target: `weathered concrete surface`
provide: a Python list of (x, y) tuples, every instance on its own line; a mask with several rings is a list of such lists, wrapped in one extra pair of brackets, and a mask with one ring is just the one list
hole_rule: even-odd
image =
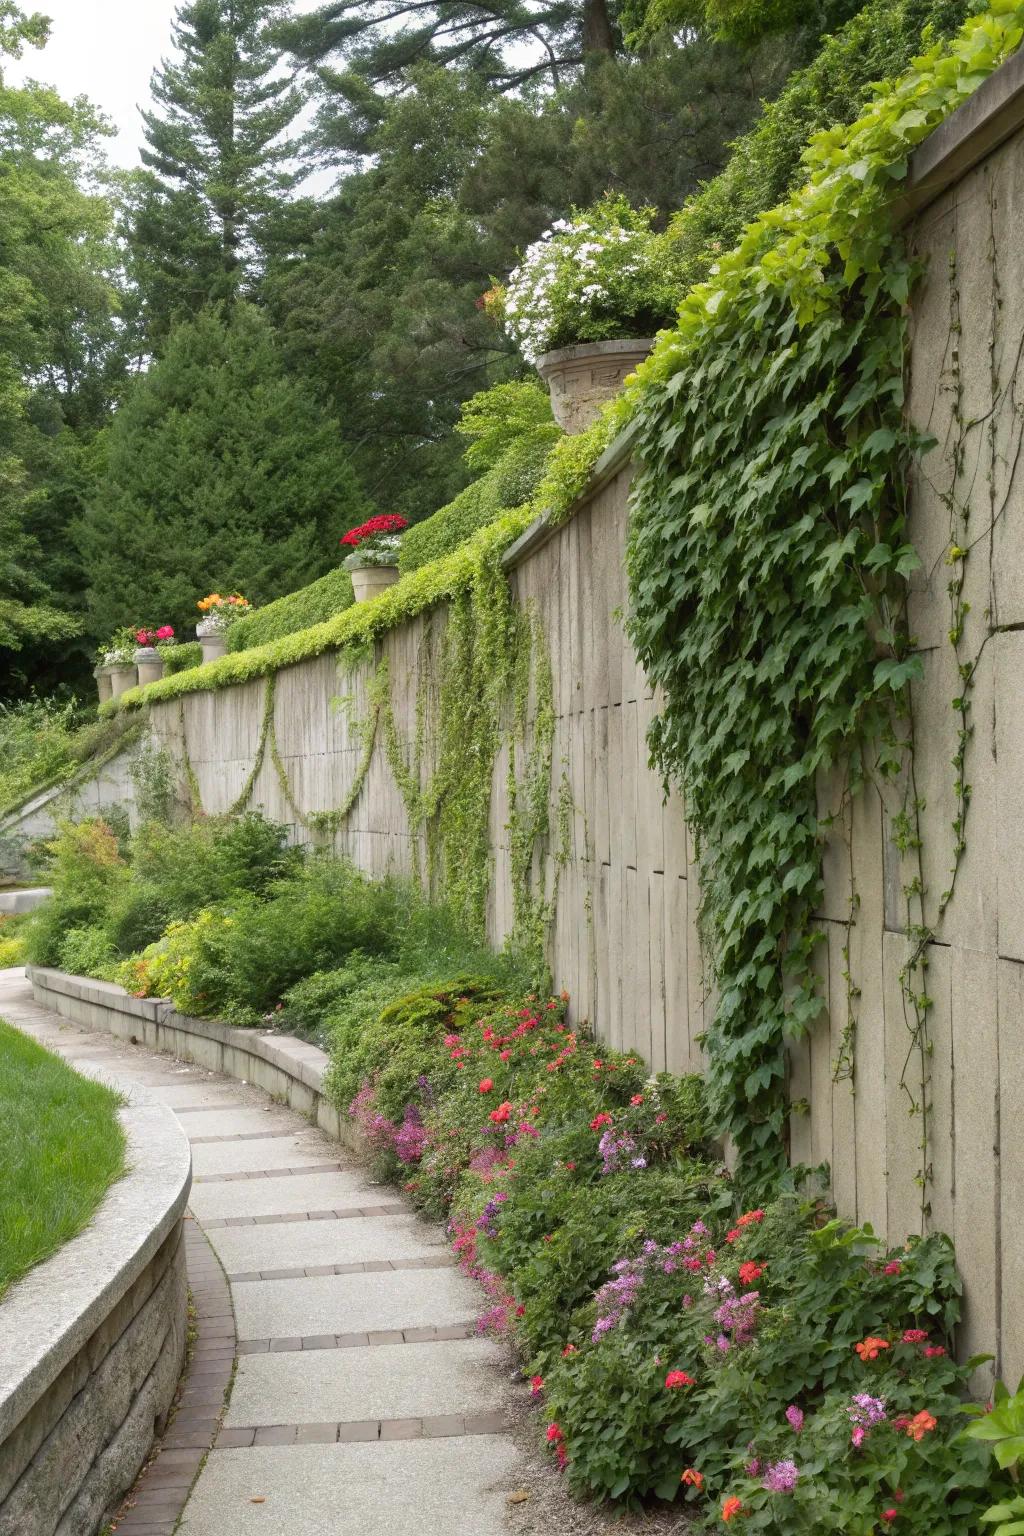
[(515, 1469), (515, 1453), (508, 1438), (482, 1436), (469, 1439), (439, 1439), (389, 1443), (270, 1447), (213, 1452), (185, 1512), (178, 1536), (295, 1536), (457, 1536), (505, 1536), (504, 1505)]
[[(0, 1529), (8, 1536), (91, 1536), (133, 1480), (151, 1448), (155, 1424), (170, 1406), (185, 1353), (186, 1285), (181, 1223), (190, 1184), (189, 1146), (170, 1111), (158, 1105), (137, 1105), (120, 1111), (128, 1139), (129, 1172), (110, 1190), (86, 1230), (27, 1275), (0, 1303)], [(0, 1012), (6, 989), (0, 982)]]
[(495, 1342), (480, 1337), (451, 1342), (442, 1352), (434, 1343), (409, 1344), (401, 1348), (373, 1347), (293, 1353), (269, 1353), (241, 1357), (226, 1421), (228, 1426), (273, 1423), (320, 1423), (333, 1420), (402, 1419), (432, 1415), (490, 1411), (493, 1406), (493, 1378), (484, 1368), (502, 1357)]

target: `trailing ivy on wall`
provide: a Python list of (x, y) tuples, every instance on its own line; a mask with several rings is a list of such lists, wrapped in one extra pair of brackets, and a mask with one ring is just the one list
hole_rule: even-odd
[[(631, 636), (650, 680), (663, 691), (665, 705), (649, 736), (653, 760), (682, 787), (699, 854), (704, 926), (720, 999), (707, 1039), (710, 1081), (720, 1124), (735, 1140), (748, 1181), (767, 1184), (784, 1160), (786, 1040), (803, 1036), (820, 1012), (813, 965), (822, 879), (818, 778), (838, 765), (854, 794), (868, 771), (896, 776), (909, 752), (908, 685), (920, 673), (905, 623), (908, 579), (918, 560), (906, 539), (906, 475), (921, 444), (902, 413), (907, 301), (918, 271), (892, 224), (891, 208), (911, 150), (1017, 48), (1024, 30), (1024, 4), (996, 0), (951, 42), (931, 49), (851, 127), (818, 135), (805, 156), (808, 183), (791, 201), (758, 219), (708, 283), (693, 290), (630, 391), (642, 468), (636, 481), (629, 553)], [(912, 962), (904, 980), (920, 1070), (927, 1077), (927, 991)], [(926, 1085), (911, 1096), (926, 1115)]]

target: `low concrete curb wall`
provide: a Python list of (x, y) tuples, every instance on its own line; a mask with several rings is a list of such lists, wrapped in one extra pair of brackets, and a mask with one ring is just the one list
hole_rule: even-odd
[(154, 1104), (120, 1111), (128, 1142), (128, 1174), (110, 1189), (89, 1227), (19, 1282), (0, 1303), (0, 1529), (4, 1536), (93, 1536), (140, 1471), (175, 1391), (184, 1360), (187, 1323), (187, 1286), (182, 1221), (192, 1179), (189, 1145), (170, 1110)]
[(167, 999), (136, 998), (117, 985), (39, 967), (27, 968), (36, 1001), (69, 1019), (255, 1085), (319, 1125), (326, 1133), (358, 1152), (366, 1152), (358, 1128), (342, 1117), (326, 1096), (324, 1083), (329, 1061), (325, 1052), (305, 1042), (272, 1032), (236, 1028), (215, 1020), (179, 1015)]

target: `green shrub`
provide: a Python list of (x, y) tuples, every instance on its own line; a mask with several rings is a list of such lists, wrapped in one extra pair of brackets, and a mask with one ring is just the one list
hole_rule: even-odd
[(34, 965), (59, 966), (64, 938), (71, 929), (95, 926), (103, 922), (110, 907), (129, 882), (129, 870), (110, 824), (101, 817), (77, 823), (63, 822), (56, 835), (47, 845), (47, 876), (52, 888), (52, 895), (28, 917), (25, 933), (27, 958)]
[(61, 702), (56, 699), (33, 697), (16, 703), (0, 704), (0, 809), (14, 805), (34, 789), (70, 775), (77, 763), (72, 743), (79, 724), (78, 706), (72, 702)]
[(253, 611), (233, 624), (228, 633), (228, 649), (232, 652), (246, 650), (304, 629), (333, 617), (351, 606), (354, 601), (351, 574), (339, 566), (311, 584)]
[(847, 24), (825, 40), (815, 61), (792, 77), (778, 99), (766, 105), (759, 123), (736, 143), (726, 167), (687, 202), (671, 224), (673, 260), (678, 269), (681, 291), (706, 278), (712, 265), (738, 242), (745, 225), (778, 203), (806, 176), (800, 157), (813, 132), (856, 120), (874, 82), (899, 74), (922, 49), (924, 28), (931, 26), (936, 37), (952, 36), (973, 8), (970, 0), (871, 0)]
[(59, 969), (73, 974), (109, 979), (116, 970), (117, 956), (105, 929), (101, 927), (88, 926), (70, 929), (66, 934), (59, 948)]
[(164, 662), (164, 671), (166, 675), (171, 675), (194, 668), (202, 664), (202, 647), (198, 641), (181, 643), (161, 649), (160, 653)]

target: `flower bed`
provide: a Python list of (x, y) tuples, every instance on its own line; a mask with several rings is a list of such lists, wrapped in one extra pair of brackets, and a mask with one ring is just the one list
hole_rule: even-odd
[(969, 1362), (961, 1367), (950, 1354), (961, 1289), (950, 1239), (938, 1234), (887, 1249), (871, 1232), (836, 1220), (824, 1201), (783, 1190), (770, 1204), (736, 1212), (738, 1191), (707, 1145), (701, 1080), (662, 1075), (651, 1083), (639, 1058), (606, 1050), (566, 1025), (564, 998), (491, 1008), (450, 991), (404, 999), (385, 1011), (372, 1038), (337, 1042), (332, 1096), (363, 1129), (384, 1170), (431, 1213), (447, 1213), (462, 1269), (481, 1282), (489, 1298), (479, 1328), (516, 1338), (553, 1454), (578, 1494), (636, 1502), (655, 1498), (685, 1501), (702, 1529), (736, 1528), (790, 1536), (836, 1531), (864, 1536), (889, 1529), (962, 1536), (1010, 1482), (989, 1472), (983, 1446), (962, 1439)]

